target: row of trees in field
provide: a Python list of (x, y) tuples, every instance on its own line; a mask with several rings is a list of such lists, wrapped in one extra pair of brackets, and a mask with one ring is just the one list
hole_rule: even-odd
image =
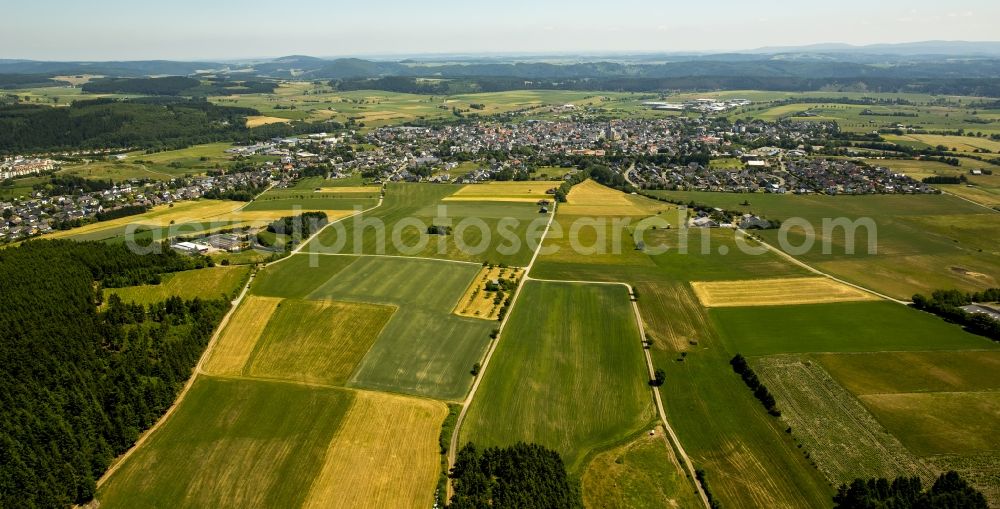
[(891, 481), (884, 478), (863, 480), (855, 479), (850, 485), (842, 484), (834, 497), (835, 509), (987, 509), (989, 506), (983, 494), (974, 489), (954, 471), (950, 471), (938, 477), (929, 489), (924, 491), (920, 477), (899, 477)]
[(451, 471), (454, 491), (449, 505), (451, 509), (508, 508), (533, 509), (582, 509), (583, 505), (579, 485), (567, 475), (563, 462), (558, 453), (537, 444), (518, 443), (506, 448), (491, 447), (481, 451), (469, 442), (457, 454), (455, 464)]
[(912, 298), (913, 308), (933, 313), (949, 321), (962, 325), (970, 332), (987, 337), (996, 341), (1000, 341), (1000, 322), (987, 314), (969, 312), (961, 308), (976, 302), (1000, 302), (1000, 288), (993, 288), (978, 292), (967, 293), (956, 290), (940, 290), (932, 292), (931, 296), (927, 297), (921, 294), (915, 294)]
[(65, 241), (29, 241), (21, 246), (0, 251), (0, 297), (5, 305), (0, 317), (0, 410), (0, 507), (66, 507), (92, 499), (96, 482), (114, 458), (129, 448), (146, 428), (150, 427), (172, 403), (229, 305), (227, 299), (186, 301), (176, 298), (146, 307), (122, 302), (117, 296), (109, 298), (107, 307), (100, 309), (102, 287), (157, 282), (161, 273), (193, 268), (203, 261), (170, 252), (143, 256), (130, 252), (125, 246)]
[(740, 375), (746, 385), (752, 390), (754, 395), (764, 406), (772, 416), (780, 416), (781, 412), (777, 409), (775, 400), (766, 387), (759, 379), (747, 362), (741, 354), (737, 354), (731, 359), (730, 363), (734, 371)]

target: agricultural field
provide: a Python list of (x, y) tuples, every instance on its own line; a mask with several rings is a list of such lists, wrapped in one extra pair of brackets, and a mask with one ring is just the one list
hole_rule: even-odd
[(250, 289), (250, 294), (273, 297), (302, 299), (356, 261), (358, 258), (354, 256), (328, 256), (312, 254), (296, 254), (282, 260), (278, 263), (268, 265), (258, 272)]
[(113, 161), (92, 160), (77, 165), (65, 166), (59, 174), (74, 175), (89, 179), (104, 180), (110, 179), (117, 181), (137, 179), (167, 180), (188, 175), (200, 175), (209, 170), (225, 167), (232, 161), (232, 156), (224, 152), (232, 147), (232, 143), (213, 143), (209, 144), (197, 145), (182, 149), (151, 153), (131, 152), (125, 155), (126, 159)]
[(224, 296), (228, 299), (233, 298), (247, 278), (249, 271), (248, 267), (219, 267), (209, 268), (161, 275), (161, 283), (157, 285), (146, 285), (118, 288), (107, 288), (103, 290), (105, 303), (112, 294), (118, 295), (125, 302), (131, 302), (145, 305), (163, 301), (172, 296), (177, 296), (187, 300), (196, 298), (207, 299), (217, 299)]
[(480, 269), (479, 265), (430, 260), (363, 256), (311, 292), (306, 298), (366, 303), (397, 307), (391, 318), (348, 382), (348, 386), (451, 400), (462, 399), (473, 381), (469, 371), (485, 352), (494, 323), (484, 320), (457, 316), (451, 312)]
[(329, 301), (286, 300), (280, 302), (268, 321), (242, 371), (247, 377), (288, 380), (315, 384), (344, 385), (374, 343), (394, 312), (394, 308), (389, 306)]
[(298, 210), (308, 211), (313, 210), (346, 210), (367, 209), (377, 204), (379, 196), (378, 189), (373, 189), (369, 192), (345, 192), (341, 191), (329, 192), (318, 192), (313, 189), (272, 189), (267, 191), (246, 206), (245, 211)]
[(656, 426), (653, 436), (646, 434), (619, 447), (600, 453), (591, 461), (582, 477), (582, 488), (586, 507), (617, 509), (677, 507), (694, 508), (701, 504), (691, 481), (683, 475), (683, 471), (665, 439), (665, 432), (662, 426)]
[[(987, 135), (1000, 132), (1000, 127), (991, 122), (981, 123), (987, 118), (974, 109), (966, 108), (956, 103), (945, 104), (934, 103), (938, 98), (920, 94), (854, 94), (839, 92), (821, 93), (811, 92), (793, 94), (763, 93), (764, 100), (759, 101), (752, 98), (757, 94), (750, 93), (746, 96), (735, 96), (754, 100), (756, 104), (738, 109), (727, 115), (732, 120), (750, 118), (772, 121), (787, 119), (803, 122), (816, 122), (823, 121), (836, 122), (842, 130), (850, 132), (871, 132), (880, 129), (894, 129), (901, 124), (909, 128), (938, 131), (963, 129), (983, 133)], [(911, 105), (895, 104), (879, 105), (857, 104), (843, 104), (833, 100), (828, 103), (805, 102), (776, 105), (768, 103), (779, 99), (794, 99), (798, 97), (821, 98), (835, 98), (846, 97), (858, 99), (862, 96), (889, 99), (902, 98), (916, 103)], [(928, 141), (913, 139), (914, 144), (927, 145)], [(737, 92), (727, 92), (730, 98)], [(876, 115), (865, 114), (867, 109)]]
[(329, 508), (430, 507), (434, 505), (435, 490), (440, 469), (438, 435), (447, 411), (446, 405), (438, 402), (363, 391), (356, 393), (353, 403), (341, 422), (340, 428), (329, 443), (323, 463), (310, 488), (302, 507), (309, 509)]
[(472, 184), (466, 185), (451, 195), (443, 199), (444, 202), (457, 201), (481, 201), (485, 202), (500, 201), (536, 203), (540, 200), (552, 201), (552, 195), (547, 192), (559, 187), (562, 182), (554, 181), (529, 181), (525, 182), (492, 182), (481, 184)]
[(669, 421), (695, 466), (706, 472), (713, 494), (724, 507), (827, 507), (833, 490), (824, 477), (812, 466), (780, 423), (768, 414), (730, 367), (729, 361), (735, 353), (722, 342), (705, 308), (701, 307), (689, 286), (682, 282), (652, 282), (637, 285), (639, 307), (645, 324), (654, 365), (666, 371), (666, 383), (659, 389)]
[(524, 270), (516, 268), (506, 268), (495, 266), (488, 266), (481, 269), (455, 307), (454, 313), (461, 316), (491, 320), (497, 320), (503, 302), (495, 302), (498, 296), (496, 291), (491, 291), (487, 288), (490, 283), (501, 279), (514, 280), (520, 280), (524, 275)]
[(995, 432), (997, 423), (1000, 418), (1000, 392), (996, 391), (987, 392), (875, 394), (860, 396), (861, 400), (865, 403), (893, 435), (897, 436), (905, 445), (919, 455), (948, 454), (968, 455), (987, 452), (1000, 453), (1000, 439)]
[(268, 322), (282, 300), (270, 297), (261, 297), (250, 295), (243, 300), (218, 338), (216, 343), (209, 353), (204, 368), (207, 373), (215, 375), (236, 376), (242, 375), (244, 367), (251, 356), (258, 341), (267, 326)]
[[(610, 95), (625, 97), (629, 94), (598, 94), (589, 92), (529, 90), (437, 96), (371, 90), (351, 91), (336, 91), (327, 85), (308, 82), (285, 82), (271, 94), (250, 94), (210, 97), (210, 101), (219, 105), (255, 108), (270, 120), (274, 119), (347, 122), (352, 120), (370, 128), (420, 120), (434, 120), (456, 118), (453, 109), (458, 109), (463, 116), (488, 115), (526, 109), (537, 111), (547, 107), (573, 104), (578, 106), (600, 104)], [(483, 105), (482, 109), (471, 109), (472, 104)]]
[(791, 432), (817, 467), (833, 485), (848, 483), (855, 478), (882, 477), (892, 479), (898, 476), (919, 476), (924, 479), (936, 478), (936, 472), (922, 463), (894, 436), (889, 434), (858, 400), (836, 382), (818, 364), (793, 356), (773, 356), (750, 361), (755, 373), (774, 396), (783, 421), (791, 428)]
[(460, 443), (471, 441), (481, 447), (512, 444), (520, 440), (542, 444), (559, 452), (571, 473), (578, 475), (584, 471), (591, 455), (650, 427), (654, 417), (638, 331), (625, 287), (613, 285), (591, 285), (527, 281), (460, 431)]
[[(477, 263), (485, 262), (515, 266), (527, 265), (532, 253), (531, 238), (539, 239), (548, 217), (539, 213), (537, 206), (532, 203), (500, 202), (443, 202), (462, 186), (435, 184), (396, 184), (387, 186), (385, 200), (381, 207), (325, 230), (303, 249), (307, 252), (356, 254), (381, 254), (436, 258)], [(439, 234), (427, 232), (431, 225), (452, 228), (450, 232)]]
[(353, 507), (412, 507), (432, 504), (439, 468), (437, 433), (447, 411), (443, 403), (379, 394), (263, 381), (199, 378), (177, 414), (114, 474), (96, 495), (102, 507)]
[[(241, 227), (261, 227), (277, 219), (313, 210), (325, 212), (331, 222), (355, 213), (348, 209), (337, 210), (302, 208), (296, 209), (293, 204), (283, 203), (279, 206), (267, 207), (252, 207), (253, 203), (200, 199), (157, 206), (144, 213), (85, 225), (81, 227), (46, 234), (43, 238), (69, 238), (82, 241), (94, 240), (112, 242), (126, 242), (130, 240), (138, 245), (145, 245), (151, 240), (162, 240), (178, 236), (198, 234)], [(314, 202), (318, 205), (331, 205), (322, 203)]]
[(1000, 449), (994, 430), (1000, 411), (1000, 350), (893, 352), (808, 355), (810, 359), (821, 365), (845, 388), (850, 391), (881, 424), (908, 449), (930, 467), (939, 471), (956, 470), (986, 495), (993, 506), (1000, 502), (1000, 470), (996, 459)]
[[(970, 291), (983, 289), (1000, 284), (1000, 252), (991, 240), (1000, 234), (1000, 215), (956, 197), (946, 195), (896, 196), (802, 196), (656, 191), (655, 195), (686, 201), (692, 200), (727, 209), (756, 213), (770, 219), (804, 221), (812, 226), (812, 235), (805, 227), (788, 224), (786, 229), (762, 231), (758, 234), (771, 245), (780, 246), (783, 238), (787, 239), (786, 251), (818, 269), (848, 281), (899, 299), (910, 299), (914, 293), (929, 293), (935, 289), (954, 288)], [(849, 234), (845, 227), (824, 227), (824, 219), (835, 220), (839, 218), (855, 221), (870, 219), (872, 228), (861, 224)]]
[(587, 180), (573, 187), (567, 197), (566, 203), (559, 206), (566, 215), (587, 216), (606, 216), (610, 217), (631, 216), (651, 216), (677, 207), (634, 195), (628, 195), (616, 190), (606, 187), (591, 180)]
[(200, 376), (178, 410), (99, 490), (96, 497), (105, 508), (298, 507), (305, 503), (311, 488), (323, 470), (326, 452), (353, 404), (354, 394), (349, 391), (261, 381), (218, 379)]
[(824, 277), (792, 278), (753, 280), (704, 282), (691, 282), (692, 287), (702, 305), (706, 307), (739, 307), (808, 304), (878, 300), (874, 295)]
[(1000, 350), (970, 351), (916, 352), (886, 352), (843, 354), (826, 354), (810, 356), (816, 360), (848, 390), (859, 396), (877, 394), (943, 392), (974, 392), (1000, 389)]
[(973, 335), (930, 314), (914, 310), (892, 302), (882, 301), (759, 307), (715, 308), (708, 310), (712, 321), (730, 350), (748, 355), (766, 355), (784, 353), (829, 352), (927, 351), (969, 349), (997, 349), (999, 345), (983, 337)]

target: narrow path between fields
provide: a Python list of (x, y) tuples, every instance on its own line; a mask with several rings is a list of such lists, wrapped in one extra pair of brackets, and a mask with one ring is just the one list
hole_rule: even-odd
[[(218, 339), (249, 290), (256, 276), (256, 270), (252, 270), (237, 299), (233, 300), (230, 309), (224, 316), (215, 330), (193, 370), (191, 375), (166, 412), (159, 418), (155, 424), (142, 433), (137, 441), (124, 453), (114, 460), (105, 473), (96, 482), (96, 487), (100, 488), (125, 462), (141, 446), (173, 415), (190, 390), (199, 374), (204, 374), (203, 365), (211, 353)], [(273, 265), (289, 258), (300, 251), (307, 244), (332, 224), (370, 211), (382, 205), (384, 199), (380, 197), (379, 201), (375, 206), (338, 219), (327, 224), (301, 243), (287, 256), (264, 265), (264, 267)]]
[[(697, 480), (695, 470), (691, 461), (675, 432), (669, 424), (659, 391), (656, 387), (650, 387), (660, 420), (666, 431), (669, 438), (669, 442), (676, 456), (679, 457), (705, 507), (711, 508), (708, 498), (701, 485)], [(526, 275), (526, 279), (542, 282), (547, 282), (577, 284), (592, 284), (625, 286), (627, 290), (634, 315), (639, 330), (640, 338), (646, 362), (649, 380), (653, 380), (655, 376), (655, 368), (649, 350), (645, 345), (646, 334), (642, 317), (637, 302), (633, 287), (629, 284), (621, 282), (616, 282), (553, 280), (532, 278)]]
[[(842, 279), (813, 267), (763, 240), (757, 237), (753, 238), (767, 249), (775, 253), (786, 260), (817, 275), (825, 277), (834, 281), (854, 288), (876, 296), (883, 299), (904, 305), (910, 305), (909, 301), (900, 300), (868, 288)], [(749, 236), (748, 232), (740, 228), (734, 230), (743, 234)]]
[[(467, 396), (463, 402), (452, 433), (448, 451), (448, 464), (449, 470), (454, 466), (455, 462), (460, 431), (468, 410), (479, 387), (491, 359), (502, 336), (503, 331), (511, 316), (525, 283), (529, 278), (528, 276), (539, 255), (545, 239), (555, 218), (558, 205), (554, 205), (545, 229), (540, 237), (529, 264), (525, 267), (524, 275), (519, 282), (511, 298), (511, 302), (504, 317), (499, 326), (497, 336), (491, 343), (480, 365), (480, 369)], [(449, 476), (446, 486), (446, 492), (445, 501), (450, 500), (453, 491), (451, 478)]]
[[(556, 215), (558, 206), (552, 210), (549, 220), (522, 278), (512, 298), (510, 307), (499, 327), (499, 333), (496, 340), (492, 341), (483, 361), (479, 372), (468, 395), (463, 403), (453, 431), (448, 450), (448, 461), (449, 469), (454, 466), (461, 427), (474, 397), (485, 374), (490, 361), (502, 337), (502, 333), (513, 312), (519, 295), (527, 281), (551, 282), (563, 283), (617, 285), (626, 287), (640, 334), (640, 343), (643, 347), (649, 379), (653, 379), (655, 370), (649, 351), (644, 347), (645, 337), (644, 323), (640, 313), (632, 286), (626, 283), (572, 280), (549, 280), (533, 278), (530, 273), (540, 253), (545, 238)], [(697, 481), (693, 465), (683, 448), (676, 434), (668, 422), (659, 392), (656, 387), (651, 387), (659, 418), (667, 433), (676, 456), (680, 457), (700, 498), (706, 508), (711, 508), (705, 492)], [(447, 483), (446, 500), (450, 500), (453, 490), (450, 477)]]
[(984, 208), (992, 212), (996, 213), (1000, 213), (1000, 210), (990, 207), (984, 204), (958, 195), (947, 191), (941, 190), (942, 193), (965, 201), (977, 206)]

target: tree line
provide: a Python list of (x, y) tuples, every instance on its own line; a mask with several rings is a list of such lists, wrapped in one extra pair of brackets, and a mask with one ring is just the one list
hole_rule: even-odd
[(741, 354), (737, 354), (731, 359), (730, 363), (734, 371), (739, 374), (746, 385), (752, 390), (754, 395), (763, 405), (770, 415), (778, 417), (782, 413), (777, 409), (775, 400), (766, 387), (759, 379), (746, 360)]
[(29, 241), (18, 247), (0, 251), (0, 295), (5, 305), (0, 317), (0, 403), (0, 499), (0, 507), (66, 507), (91, 500), (96, 482), (114, 458), (129, 448), (146, 428), (152, 425), (172, 403), (229, 305), (228, 299), (185, 301), (177, 298), (143, 307), (110, 297), (106, 308), (100, 308), (103, 287), (157, 282), (162, 273), (193, 268), (204, 262), (171, 252), (143, 256), (130, 252), (125, 246), (67, 241)]
[(962, 325), (970, 332), (987, 337), (995, 341), (1000, 341), (1000, 322), (986, 314), (965, 311), (962, 307), (977, 302), (1000, 302), (1000, 288), (992, 288), (979, 292), (973, 292), (969, 293), (956, 290), (939, 290), (932, 292), (931, 296), (927, 297), (921, 294), (915, 294), (912, 298), (912, 306), (917, 309), (935, 314), (951, 322)]
[(833, 499), (836, 509), (987, 509), (989, 506), (983, 494), (973, 488), (953, 470), (941, 475), (928, 489), (924, 491), (920, 477), (899, 477), (891, 481), (884, 478), (863, 480), (856, 479), (848, 485), (842, 483)]

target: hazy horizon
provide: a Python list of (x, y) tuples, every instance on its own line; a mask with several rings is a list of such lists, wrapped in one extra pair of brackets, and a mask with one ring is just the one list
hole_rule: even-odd
[(60, 0), (44, 3), (19, 3), (6, 7), (7, 18), (15, 22), (0, 34), (1, 58), (44, 60), (231, 60), (280, 57), (286, 55), (383, 57), (412, 55), (597, 54), (743, 51), (772, 46), (801, 46), (826, 43), (860, 45), (938, 40), (983, 42), (999, 40), (993, 20), (1000, 19), (1000, 4), (983, 0), (967, 0), (942, 4), (926, 0), (892, 1), (880, 4), (851, 0), (832, 5), (790, 7), (773, 0), (750, 3), (725, 0), (712, 3), (710, 8), (700, 5), (666, 5), (648, 0), (623, 0), (611, 6), (592, 0), (543, 4), (512, 0), (500, 6), (446, 0), (427, 6), (392, 0), (373, 5), (332, 5), (316, 0), (307, 0), (285, 7), (256, 0), (201, 2), (177, 0), (166, 9), (114, 0), (85, 4)]

